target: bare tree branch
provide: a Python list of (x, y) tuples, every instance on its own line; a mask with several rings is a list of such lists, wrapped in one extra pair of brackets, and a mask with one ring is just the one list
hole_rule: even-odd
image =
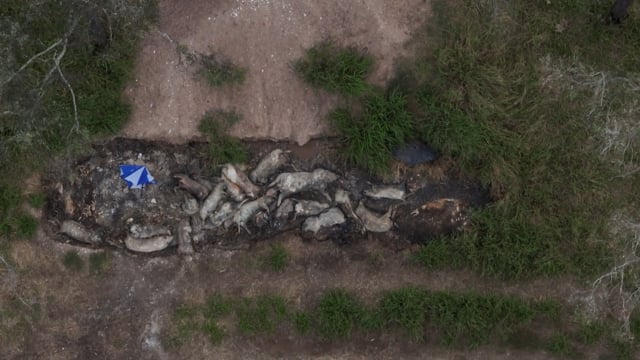
[(63, 48), (60, 54), (54, 57), (54, 63), (57, 70), (61, 78), (68, 88), (71, 94), (74, 111), (74, 125), (70, 131), (69, 135), (75, 131), (79, 131), (80, 127), (78, 119), (78, 115), (76, 99), (75, 93), (72, 87), (64, 75), (60, 67), (60, 62), (66, 52), (67, 46), (67, 40), (65, 39), (64, 43)]

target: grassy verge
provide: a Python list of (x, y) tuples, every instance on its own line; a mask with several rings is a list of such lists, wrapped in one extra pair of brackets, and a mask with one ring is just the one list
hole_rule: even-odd
[[(552, 300), (529, 301), (510, 296), (431, 291), (413, 287), (406, 287), (380, 294), (376, 305), (366, 306), (354, 295), (341, 289), (330, 290), (321, 295), (314, 307), (304, 310), (293, 307), (279, 296), (260, 296), (253, 298), (235, 298), (212, 295), (202, 304), (181, 304), (174, 313), (169, 339), (173, 345), (186, 345), (198, 334), (208, 337), (214, 344), (221, 343), (226, 335), (235, 334), (242, 336), (277, 336), (281, 331), (294, 330), (299, 336), (312, 337), (326, 341), (343, 341), (364, 336), (368, 339), (385, 334), (395, 333), (412, 342), (423, 342), (458, 348), (473, 348), (485, 344), (521, 349), (542, 350), (561, 356), (579, 357), (586, 353), (601, 352), (603, 356), (633, 356), (638, 348), (638, 342), (621, 340), (611, 336), (614, 324), (581, 322), (566, 313), (560, 304)], [(634, 331), (640, 335), (640, 325), (634, 324)], [(634, 316), (634, 321), (640, 324), (640, 316)]]
[[(431, 268), (470, 266), (485, 274), (513, 279), (571, 273), (587, 277), (604, 271), (611, 263), (615, 250), (604, 240), (609, 239), (607, 225), (613, 209), (631, 206), (637, 201), (637, 174), (621, 178), (607, 159), (601, 157), (603, 118), (589, 118), (594, 101), (612, 101), (604, 104), (612, 112), (623, 108), (622, 98), (594, 97), (589, 88), (576, 85), (562, 88), (553, 82), (554, 66), (549, 66), (548, 58), (571, 56), (586, 64), (622, 72), (632, 70), (638, 61), (637, 40), (630, 35), (637, 31), (634, 24), (624, 31), (617, 27), (609, 27), (599, 20), (607, 12), (599, 1), (573, 2), (525, 2), (491, 3), (479, 1), (435, 1), (433, 22), (419, 40), (429, 44), (412, 69), (417, 81), (404, 83), (412, 105), (417, 109), (417, 126), (422, 138), (455, 159), (464, 171), (476, 176), (491, 187), (496, 203), (472, 216), (473, 230), (463, 235), (430, 243), (417, 255), (419, 261)], [(614, 54), (622, 49), (625, 54), (621, 62)]]

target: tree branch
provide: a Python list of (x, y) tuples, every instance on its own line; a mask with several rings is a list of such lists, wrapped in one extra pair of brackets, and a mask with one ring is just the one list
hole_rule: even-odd
[(59, 45), (65, 40), (66, 43), (66, 38), (64, 39), (60, 39), (55, 42), (46, 49), (32, 57), (15, 72), (6, 80), (2, 83), (3, 86), (9, 83), (16, 76), (27, 67), (34, 61), (41, 56), (47, 53)]
[(68, 88), (71, 94), (74, 112), (74, 125), (69, 134), (70, 136), (73, 131), (79, 131), (80, 127), (78, 119), (78, 115), (76, 99), (75, 93), (72, 87), (64, 75), (60, 67), (60, 62), (66, 52), (67, 46), (67, 40), (65, 39), (62, 51), (59, 55), (54, 57), (54, 63), (57, 70), (61, 78)]

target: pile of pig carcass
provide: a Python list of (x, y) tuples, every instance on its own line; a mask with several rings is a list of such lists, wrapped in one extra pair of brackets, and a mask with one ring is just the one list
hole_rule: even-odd
[[(174, 174), (178, 187), (190, 195), (182, 208), (188, 216), (180, 220), (173, 231), (165, 226), (131, 224), (124, 240), (125, 247), (131, 251), (145, 253), (156, 252), (177, 245), (179, 254), (194, 254), (194, 244), (202, 244), (206, 237), (221, 239), (251, 234), (252, 227), (272, 235), (280, 231), (291, 230), (291, 225), (300, 226), (303, 234), (321, 238), (331, 237), (338, 230), (354, 232), (387, 232), (393, 227), (392, 206), (382, 215), (365, 208), (363, 201), (353, 210), (349, 191), (335, 184), (340, 176), (328, 170), (319, 168), (309, 172), (277, 172), (287, 164), (288, 156), (280, 149), (275, 149), (263, 158), (248, 176), (239, 165), (227, 164), (222, 167), (221, 176), (217, 183), (207, 184), (183, 174)], [(73, 220), (64, 220), (60, 227), (60, 232), (78, 241), (95, 245), (102, 243), (99, 235)], [(364, 190), (364, 195), (372, 199), (387, 199), (392, 202), (402, 202), (406, 193), (401, 187), (387, 186)], [(311, 193), (317, 194), (317, 200), (312, 200), (300, 195)]]

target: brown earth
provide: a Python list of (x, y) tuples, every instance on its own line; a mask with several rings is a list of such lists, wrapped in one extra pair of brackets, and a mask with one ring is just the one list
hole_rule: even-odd
[[(366, 49), (376, 59), (376, 68), (369, 78), (373, 83), (382, 85), (392, 76), (394, 61), (405, 54), (404, 44), (429, 14), (429, 3), (423, 0), (363, 0), (351, 1), (329, 0), (223, 0), (213, 1), (191, 0), (161, 0), (159, 28), (149, 33), (144, 40), (136, 66), (135, 79), (126, 92), (133, 104), (133, 117), (124, 131), (124, 136), (180, 142), (198, 137), (197, 124), (207, 110), (219, 108), (238, 111), (244, 119), (232, 129), (232, 134), (244, 138), (291, 140), (301, 145), (328, 132), (324, 117), (337, 103), (337, 98), (311, 88), (300, 80), (292, 70), (291, 63), (303, 56), (304, 50), (325, 39), (332, 39), (340, 44)], [(176, 44), (184, 45), (190, 51), (206, 54), (215, 53), (229, 58), (233, 63), (247, 69), (247, 77), (242, 85), (215, 89), (196, 79), (193, 70), (181, 63)]]

